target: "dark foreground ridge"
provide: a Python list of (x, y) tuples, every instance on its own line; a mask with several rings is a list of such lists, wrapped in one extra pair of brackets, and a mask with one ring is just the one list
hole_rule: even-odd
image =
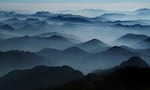
[[(137, 57), (134, 57), (125, 62), (119, 65), (126, 65), (123, 67), (117, 68), (117, 69), (111, 72), (106, 75), (104, 75), (98, 74), (100, 75), (90, 74), (85, 77), (85, 78), (78, 80), (72, 82), (64, 85), (63, 86), (52, 89), (51, 88), (45, 89), (42, 90), (150, 90), (150, 72), (150, 68), (146, 66), (149, 64), (147, 64), (141, 59)], [(137, 65), (129, 65), (130, 63), (131, 62), (137, 63)], [(141, 64), (141, 65), (138, 64), (142, 63)], [(142, 64), (142, 68), (141, 66)], [(144, 64), (144, 68), (143, 66)]]
[(148, 64), (145, 61), (138, 57), (133, 57), (115, 67), (108, 70), (104, 70), (98, 73), (89, 74), (85, 76), (79, 71), (72, 68), (68, 66), (56, 67), (38, 66), (32, 69), (20, 70), (13, 71), (9, 73), (3, 77), (0, 78), (0, 90), (150, 90), (150, 68)]
[(9, 73), (5, 76), (1, 78), (0, 79), (0, 90), (35, 90), (40, 88), (44, 88), (57, 86), (62, 85), (73, 80), (75, 80), (83, 77), (83, 74), (79, 71), (75, 70), (70, 67), (66, 66), (58, 67), (52, 67), (42, 66), (38, 66), (32, 69), (23, 70), (19, 70), (13, 71)]

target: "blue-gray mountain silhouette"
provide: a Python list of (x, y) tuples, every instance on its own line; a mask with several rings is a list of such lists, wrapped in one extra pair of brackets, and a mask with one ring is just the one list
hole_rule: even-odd
[(60, 49), (64, 49), (74, 45), (70, 40), (65, 37), (60, 36), (56, 35), (49, 37), (37, 37), (27, 36), (12, 38), (0, 40), (0, 50), (1, 50), (5, 51), (15, 49), (13, 50), (20, 49), (18, 50), (34, 51), (38, 51), (44, 48), (51, 48)]
[(78, 47), (90, 53), (94, 53), (101, 52), (109, 48), (110, 46), (101, 41), (97, 39), (94, 39), (90, 40), (86, 42), (76, 45)]
[(0, 25), (0, 30), (7, 31), (14, 31), (15, 29), (11, 26), (7, 24), (2, 24), (4, 25)]
[(144, 40), (136, 43), (133, 45), (135, 48), (145, 49), (149, 49), (150, 47), (150, 38), (148, 38)]
[(138, 42), (142, 41), (150, 37), (142, 34), (127, 34), (114, 41), (115, 46), (116, 45), (120, 45), (131, 46), (137, 43)]

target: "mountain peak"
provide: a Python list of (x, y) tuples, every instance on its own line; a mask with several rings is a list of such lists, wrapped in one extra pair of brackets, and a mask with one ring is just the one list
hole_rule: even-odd
[(121, 37), (124, 38), (140, 38), (138, 37), (143, 38), (148, 38), (148, 36), (141, 34), (134, 34), (128, 33), (130, 34), (127, 34)]
[(42, 14), (46, 15), (51, 14), (50, 12), (46, 11), (39, 11), (34, 14)]
[(137, 11), (149, 11), (150, 9), (148, 8), (143, 8), (136, 10)]
[(149, 67), (149, 66), (145, 61), (138, 57), (131, 57), (131, 58), (124, 62), (119, 65), (122, 67)]
[(119, 50), (124, 49), (124, 48), (117, 46), (115, 46), (109, 49), (114, 50)]
[(97, 39), (93, 39), (88, 42), (93, 42), (97, 43), (101, 42), (101, 41)]
[(53, 15), (52, 13), (45, 11), (39, 11), (34, 14), (33, 15), (33, 16), (44, 17), (49, 17)]
[(128, 53), (133, 54), (133, 52), (129, 51), (122, 47), (116, 46), (115, 46), (111, 48), (104, 52), (106, 52), (109, 53), (107, 52), (112, 53), (119, 53), (122, 54), (120, 53), (125, 54), (130, 54)]
[(97, 39), (93, 39), (91, 40), (86, 42), (86, 44), (98, 44), (103, 46), (107, 46), (105, 43)]

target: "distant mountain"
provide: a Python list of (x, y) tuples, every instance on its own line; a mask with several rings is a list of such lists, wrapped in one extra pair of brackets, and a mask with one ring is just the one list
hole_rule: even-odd
[(71, 55), (77, 54), (82, 55), (87, 53), (81, 49), (77, 47), (70, 47), (72, 48), (68, 48), (63, 51), (64, 54), (73, 54)]
[[(29, 34), (34, 33), (34, 34), (44, 32), (50, 30), (48, 29), (52, 27), (51, 26), (48, 22), (44, 21), (41, 21), (37, 22), (30, 22), (26, 23), (21, 27), (18, 29), (23, 30), (21, 31), (28, 34), (29, 32)], [(27, 22), (27, 21), (26, 20), (26, 22)]]
[(45, 64), (49, 62), (49, 64), (51, 60), (49, 60), (51, 59), (47, 60), (45, 58), (38, 55), (34, 53), (21, 51), (9, 51), (5, 52), (0, 52), (0, 75), (3, 75), (12, 70), (17, 69), (26, 68), (33, 67), (33, 66)]
[[(84, 73), (86, 73), (90, 71), (91, 71), (91, 69), (94, 70), (92, 69), (96, 67), (92, 67), (93, 64), (89, 63), (92, 62), (92, 60), (91, 58), (87, 58), (92, 56), (92, 54), (88, 53), (77, 47), (70, 47), (72, 48), (68, 48), (64, 50), (48, 49), (49, 48), (45, 49), (44, 49), (36, 53), (39, 55), (47, 58), (51, 58), (52, 61), (52, 65), (68, 65), (73, 67), (74, 68), (78, 69), (82, 71), (84, 71)], [(88, 67), (91, 66), (90, 70), (89, 68), (86, 67)], [(95, 61), (93, 61), (93, 62), (97, 62)]]
[(87, 17), (80, 16), (78, 15), (64, 14), (65, 15), (61, 14), (59, 14), (48, 18), (47, 21), (52, 21), (56, 22), (54, 21), (59, 22), (72, 22), (85, 23), (90, 23), (90, 22)]
[(31, 16), (42, 17), (48, 17), (53, 16), (53, 14), (49, 12), (45, 11), (39, 11), (35, 13)]
[[(121, 47), (115, 46), (111, 48), (103, 52), (102, 52), (95, 54), (93, 58), (96, 58), (94, 59), (100, 62), (98, 63), (102, 63), (107, 66), (113, 67), (113, 66), (118, 64), (122, 62), (124, 60), (126, 60), (131, 57), (135, 56), (139, 56), (140, 54), (136, 52), (127, 50), (127, 49)], [(115, 61), (114, 59), (115, 57)]]
[(117, 13), (109, 13), (101, 15), (104, 17), (110, 17), (108, 16), (112, 17), (121, 16), (125, 16), (125, 14)]
[(12, 11), (0, 11), (0, 17), (3, 18), (27, 18), (25, 17), (30, 16), (29, 14), (25, 14), (19, 13)]
[(17, 34), (18, 33), (25, 34), (29, 34), (33, 33), (31, 34), (41, 33), (42, 31), (42, 33), (49, 30), (49, 28), (52, 28), (50, 24), (44, 20), (40, 19), (41, 18), (28, 16), (22, 19), (23, 18), (18, 18), (14, 17), (16, 18), (13, 17), (8, 19), (6, 19), (0, 22), (5, 23), (15, 28)]
[(68, 48), (64, 50), (59, 50), (47, 48), (42, 50), (36, 53), (39, 55), (43, 56), (47, 58), (51, 58), (53, 61), (54, 64), (55, 62), (57, 66), (57, 64), (64, 65), (66, 64), (67, 65), (73, 65), (74, 66), (75, 65), (76, 67), (77, 62), (79, 64), (83, 62), (84, 62), (84, 58), (88, 56), (89, 55), (91, 55), (81, 49), (76, 47), (70, 47), (72, 48)]
[(150, 37), (142, 34), (127, 34), (123, 36), (113, 42), (113, 44), (118, 45), (131, 46), (138, 42), (142, 41)]
[[(150, 57), (150, 53), (149, 55), (150, 51), (150, 48), (146, 49), (139, 49), (131, 48), (124, 46), (120, 46), (123, 48), (130, 51), (140, 53), (138, 54), (143, 55), (147, 57)], [(148, 63), (149, 59), (143, 58), (143, 59), (147, 60)]]
[(44, 33), (36, 35), (34, 36), (45, 37), (50, 37), (54, 35), (56, 35), (60, 36), (65, 37), (70, 41), (74, 43), (81, 43), (80, 38), (76, 36), (62, 33), (54, 32), (46, 32), (48, 33)]
[(110, 21), (106, 19), (107, 21), (106, 22), (111, 24), (114, 25), (118, 25), (118, 27), (120, 23), (120, 26), (124, 26), (122, 25), (129, 26), (135, 26), (139, 24), (141, 24), (138, 26), (142, 25), (146, 25), (144, 26), (149, 25), (149, 20), (122, 20)]
[(11, 26), (7, 24), (2, 24), (4, 25), (0, 25), (0, 30), (5, 31), (14, 31), (15, 29)]
[(150, 9), (146, 8), (141, 8), (143, 9), (139, 9), (134, 12), (137, 14), (143, 15), (142, 14), (144, 15), (145, 13), (146, 15), (150, 15), (149, 12), (150, 14)]
[(8, 23), (13, 23), (21, 21), (17, 18), (10, 18), (5, 20), (4, 20), (1, 22)]
[(7, 50), (13, 50), (11, 49), (15, 50), (17, 49), (21, 50), (34, 51), (38, 51), (44, 48), (51, 48), (60, 49), (64, 49), (74, 45), (73, 43), (64, 37), (55, 35), (54, 36), (48, 37), (36, 37), (26, 36), (13, 38), (0, 40), (0, 50), (6, 51)]
[[(68, 48), (64, 50), (59, 50), (50, 48), (46, 48), (37, 52), (37, 54), (44, 57), (48, 59), (49, 57), (52, 61), (53, 65), (69, 65), (82, 71), (85, 73), (87, 73), (99, 68), (104, 69), (113, 67), (126, 60), (129, 58), (134, 56), (138, 56), (142, 58), (148, 62), (149, 63), (150, 56), (148, 55), (147, 55), (149, 51), (147, 50), (144, 54), (143, 51), (134, 50), (127, 48), (115, 46), (116, 47), (112, 47), (104, 51), (96, 53), (89, 53), (78, 47), (74, 47)], [(87, 67), (92, 67), (90, 68), (85, 68)], [(84, 63), (84, 67), (83, 65)]]
[[(149, 32), (150, 27), (149, 24), (150, 24), (148, 19), (149, 18), (138, 15), (133, 14), (122, 12), (110, 12), (103, 10), (88, 9), (86, 10), (81, 10), (84, 12), (95, 12), (100, 14), (96, 17), (88, 17), (77, 15), (70, 14), (56, 13), (55, 14), (50, 12), (43, 11), (37, 12), (33, 14), (24, 14), (13, 12), (9, 12), (10, 16), (9, 15), (4, 18), (5, 17), (1, 17), (0, 20), (0, 22), (3, 23), (7, 24), (14, 28), (16, 32), (14, 32), (14, 34), (29, 35), (34, 35), (47, 32), (56, 32), (59, 30), (61, 30), (61, 32), (69, 32), (69, 30), (73, 29), (81, 31), (87, 28), (90, 26), (91, 27), (95, 27), (95, 26), (99, 28), (100, 26), (103, 30), (103, 26), (105, 28), (109, 26), (110, 28), (114, 28), (113, 30), (117, 29), (122, 30), (125, 32), (130, 29), (137, 33), (137, 31), (141, 33)], [(90, 28), (88, 28), (92, 30), (94, 29)], [(5, 13), (9, 13), (7, 12), (2, 12)], [(107, 17), (111, 17), (112, 18), (107, 18)], [(98, 38), (101, 36), (97, 36)], [(83, 27), (84, 29), (82, 29)], [(94, 30), (96, 30), (95, 28)], [(142, 28), (142, 32), (141, 30)], [(101, 32), (100, 30), (99, 32)], [(126, 18), (123, 18), (124, 17)], [(144, 19), (145, 18), (147, 19)], [(86, 39), (87, 41), (87, 38)]]
[(14, 15), (16, 15), (16, 13), (11, 11), (10, 12), (8, 11), (0, 11), (0, 16), (3, 17), (10, 17)]
[(97, 54), (110, 55), (111, 55), (111, 54), (115, 56), (115, 54), (118, 54), (127, 55), (135, 53), (127, 50), (127, 49), (117, 46), (115, 46), (101, 53), (97, 53)]
[(80, 15), (88, 17), (95, 17), (103, 14), (107, 12), (107, 11), (99, 9), (84, 9), (80, 10), (66, 10), (60, 11), (56, 11), (56, 13), (70, 14), (76, 15)]
[(121, 20), (126, 17), (126, 14), (118, 13), (106, 13), (102, 15), (101, 16), (101, 17), (106, 18), (112, 20)]
[(36, 18), (26, 18), (25, 22), (26, 21), (28, 23), (33, 23), (40, 22), (40, 19)]
[(52, 56), (55, 60), (55, 55), (58, 56), (62, 55), (61, 54), (60, 52), (63, 50), (59, 50), (51, 48), (45, 48), (37, 52), (37, 54), (48, 58), (52, 58)]
[(20, 32), (20, 28), (21, 28), (28, 24), (27, 21), (20, 19), (17, 17), (13, 17), (11, 18), (5, 19), (2, 21), (0, 22), (5, 23), (11, 25), (13, 27), (17, 30), (19, 29)]
[(133, 47), (143, 49), (149, 49), (150, 47), (150, 38), (148, 38), (144, 40), (136, 43), (133, 45)]
[[(40, 55), (49, 57), (53, 56), (55, 60), (55, 58), (58, 59), (56, 58), (64, 59), (64, 61), (66, 56), (66, 60), (69, 60), (72, 56), (72, 59), (74, 59), (85, 55), (88, 54), (88, 53), (77, 47), (70, 47), (72, 48), (68, 48), (64, 50), (59, 50), (50, 48), (46, 48), (41, 50), (38, 52), (36, 52)], [(62, 57), (64, 58), (59, 58)], [(60, 57), (57, 57), (58, 56)]]
[(45, 88), (52, 87), (60, 85), (62, 85), (73, 80), (79, 79), (83, 77), (83, 75), (80, 71), (72, 69), (72, 68), (67, 66), (57, 67), (38, 66), (31, 69), (19, 70), (17, 70), (10, 72), (6, 75), (0, 78), (0, 89), (3, 90), (11, 90), (9, 89), (18, 90), (35, 90), (41, 88)]
[(139, 24), (129, 25), (117, 24), (114, 26), (120, 27), (129, 28), (140, 29), (145, 28), (146, 29), (150, 28), (150, 25), (145, 25)]
[(101, 52), (109, 48), (109, 45), (108, 45), (101, 41), (96, 39), (91, 39), (93, 40), (87, 41), (87, 42), (76, 45), (78, 47), (90, 53), (94, 53)]

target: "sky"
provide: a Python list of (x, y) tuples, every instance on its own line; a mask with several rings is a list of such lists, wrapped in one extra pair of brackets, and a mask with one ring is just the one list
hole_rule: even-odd
[(101, 9), (110, 10), (114, 10), (129, 11), (141, 8), (150, 8), (150, 0), (0, 0), (0, 9), (3, 10), (13, 10), (36, 11), (45, 10), (43, 11), (62, 10), (70, 10), (87, 9)]
[(121, 3), (128, 2), (150, 2), (150, 0), (0, 0), (1, 3), (11, 3), (9, 2), (18, 3), (83, 3), (88, 2), (86, 3), (90, 2), (95, 3), (99, 3), (102, 2), (100, 3), (105, 2), (112, 2), (110, 3), (115, 2), (115, 3), (118, 2), (123, 2)]

